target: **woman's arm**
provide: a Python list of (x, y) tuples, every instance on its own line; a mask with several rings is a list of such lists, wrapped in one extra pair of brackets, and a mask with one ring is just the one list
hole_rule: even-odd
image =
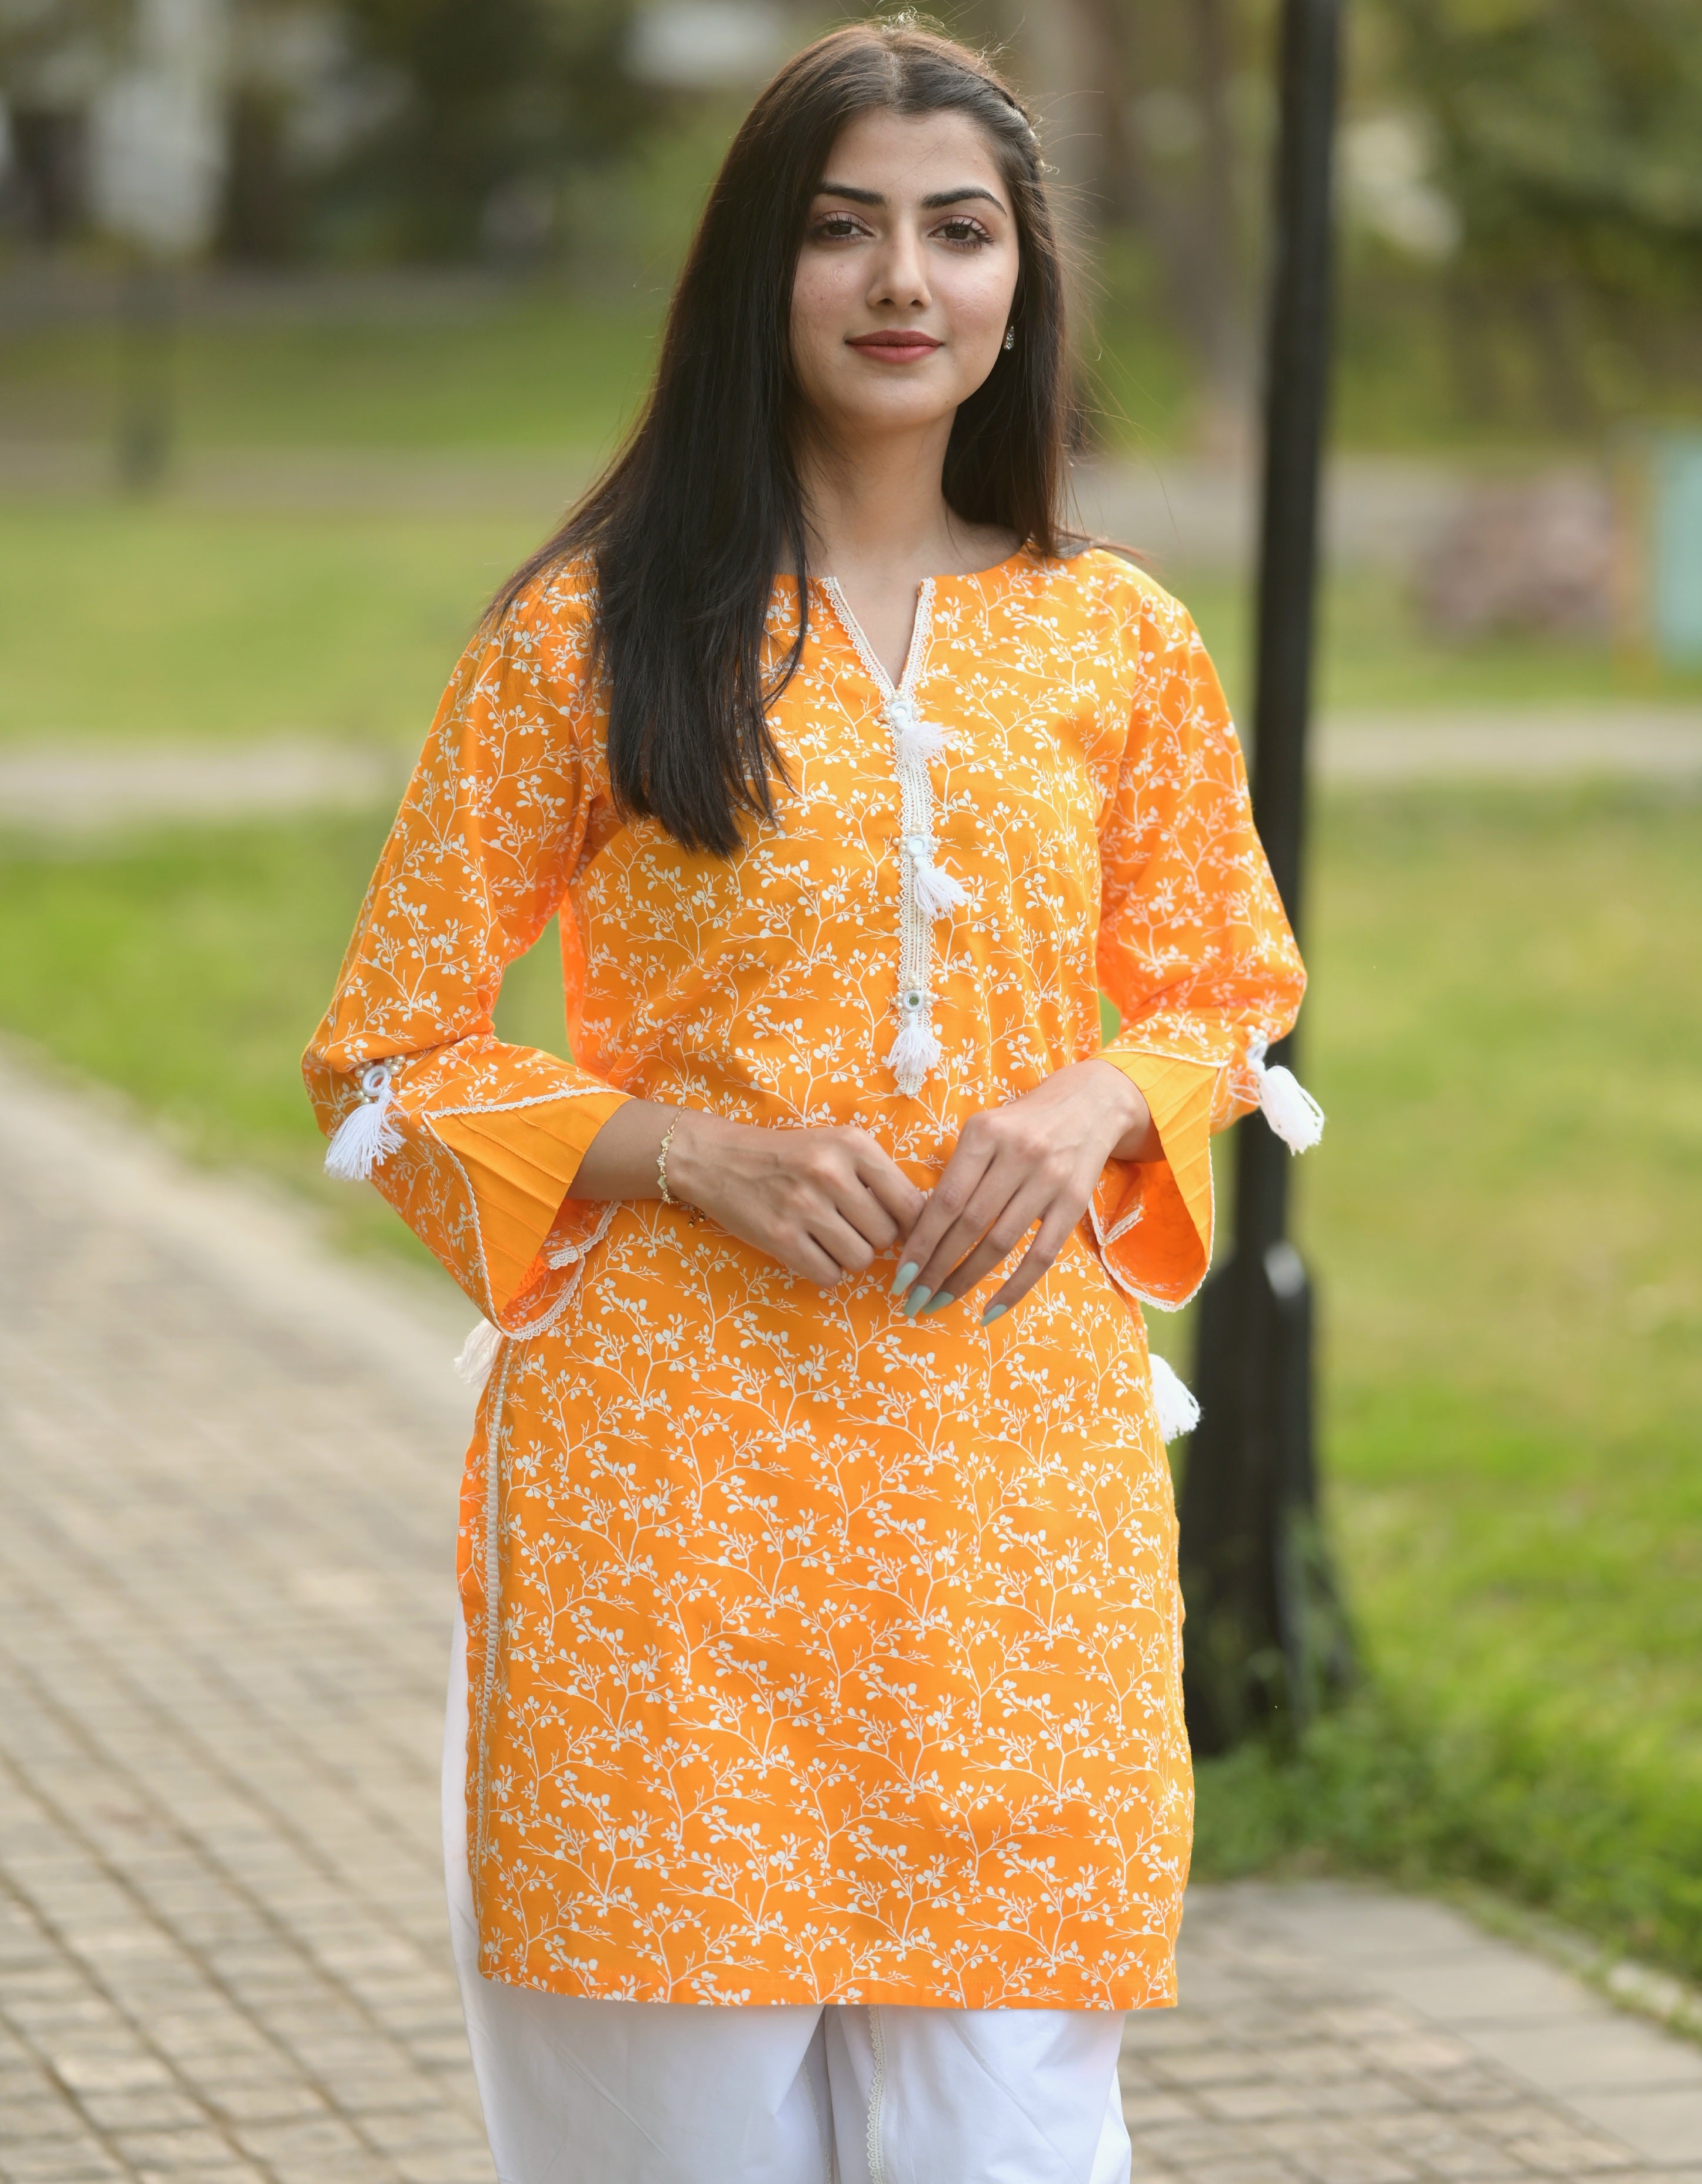
[(577, 1063), (498, 1039), (491, 1018), (506, 967), (535, 940), (555, 908), (583, 841), (594, 788), (585, 756), (589, 598), (566, 571), (524, 593), (501, 627), (474, 639), (451, 678), (369, 889), (329, 1007), (303, 1062), (309, 1090), (332, 1144), (332, 1172), (371, 1179), (493, 1322), (511, 1332), (534, 1323), (559, 1303), (605, 1213), (567, 1197), (583, 1152), (628, 1095)]

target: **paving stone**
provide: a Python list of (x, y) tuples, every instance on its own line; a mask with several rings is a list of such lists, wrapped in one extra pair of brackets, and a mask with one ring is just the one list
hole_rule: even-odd
[(1250, 2159), (1197, 2165), (1188, 2170), (1189, 2184), (1295, 2184), (1301, 2172), (1273, 2159), (1262, 2157)]
[(1298, 2174), (1317, 2184), (1414, 2184), (1422, 2173), (1411, 2164), (1392, 2155), (1366, 2148), (1331, 2148), (1300, 2158), (1297, 2164)]
[(1643, 2160), (1669, 2164), (1693, 2161), (1702, 2148), (1702, 2094), (1690, 2089), (1671, 2090), (1651, 2088), (1629, 2092), (1582, 2091), (1571, 2096), (1567, 2104), (1607, 2140), (1631, 2147)]
[(33, 2087), (15, 2098), (0, 2099), (0, 2152), (12, 2142), (30, 2142), (83, 2137), (81, 2120), (64, 2102), (58, 2089), (44, 2080), (42, 2091)]
[(101, 2130), (114, 2135), (199, 2126), (206, 2120), (205, 2113), (195, 2101), (174, 2090), (169, 2088), (131, 2092), (85, 2095), (79, 2103), (83, 2113)]
[(1215, 2086), (1238, 2081), (1261, 2080), (1269, 2071), (1269, 2059), (1256, 2051), (1212, 2045), (1179, 2050), (1154, 2059), (1151, 2065), (1152, 2075), (1160, 2081), (1180, 2086)]
[(10, 2184), (107, 2184), (107, 2180), (125, 2178), (129, 2172), (96, 2142), (88, 2138), (36, 2140), (11, 2139), (9, 2133), (8, 2142), (0, 2147), (0, 2175)]
[(137, 2184), (268, 2184), (264, 2172), (248, 2163), (227, 2159), (217, 2163), (195, 2166), (193, 2170), (142, 2168), (137, 2172)]
[(148, 2171), (175, 2177), (201, 2170), (209, 2165), (228, 2164), (234, 2150), (227, 2138), (209, 2129), (115, 2134), (112, 2142), (120, 2157), (139, 2175)]
[(275, 2164), (314, 2158), (331, 2162), (340, 2158), (357, 2157), (368, 2149), (348, 2121), (334, 2114), (323, 2114), (259, 2123), (243, 2123), (235, 2127), (235, 2136), (244, 2151), (258, 2160)]
[(451, 2149), (411, 2150), (395, 2155), (396, 2170), (404, 2184), (486, 2184), (489, 2175), (489, 2157), (483, 2146), (481, 2134), (480, 2142), (457, 2152)]
[(46, 2049), (53, 2074), (75, 2094), (86, 2098), (169, 2089), (170, 2075), (164, 2063), (153, 2056), (125, 2048), (114, 2051), (76, 2049), (57, 2044)]
[(1239, 2126), (1199, 2117), (1167, 2125), (1150, 2126), (1142, 2133), (1142, 2152), (1188, 2175), (1200, 2164), (1250, 2159), (1263, 2150), (1257, 2138)]
[(1309, 2087), (1263, 2076), (1242, 2082), (1202, 2086), (1196, 2092), (1199, 2107), (1205, 2115), (1227, 2120), (1257, 2121), (1314, 2113), (1314, 2096)]
[(293, 2080), (243, 2081), (220, 2076), (209, 2090), (209, 2106), (216, 2115), (232, 2125), (284, 2122), (326, 2113), (326, 2104), (318, 2090)]

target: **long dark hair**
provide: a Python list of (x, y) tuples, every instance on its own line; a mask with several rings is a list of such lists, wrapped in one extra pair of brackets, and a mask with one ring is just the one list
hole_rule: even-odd
[(595, 666), (606, 681), (611, 792), (622, 811), (650, 815), (687, 849), (727, 855), (740, 845), (740, 814), (774, 817), (770, 777), (787, 777), (765, 714), (798, 666), (805, 639), (808, 595), (801, 583), (796, 634), (777, 678), (764, 688), (762, 666), (765, 622), (777, 570), (807, 571), (807, 525), (794, 432), (798, 397), (790, 361), (790, 298), (809, 213), (833, 143), (852, 118), (874, 109), (907, 116), (955, 109), (985, 131), (1010, 193), (1019, 245), (1013, 347), (956, 413), (942, 477), (946, 503), (964, 521), (1002, 527), (1042, 556), (1059, 550), (1071, 383), (1061, 249), (1045, 194), (1038, 140), (1021, 102), (985, 59), (952, 41), (901, 21), (859, 24), (822, 36), (787, 64), (762, 92), (735, 136), (712, 187), (672, 298), (648, 404), (625, 447), (557, 531), (511, 578), (493, 604), (499, 616), (536, 574), (572, 556), (589, 555), (596, 573)]

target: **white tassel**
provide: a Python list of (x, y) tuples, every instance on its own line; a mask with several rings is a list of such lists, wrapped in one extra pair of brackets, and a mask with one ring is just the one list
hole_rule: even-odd
[(404, 1145), (403, 1134), (388, 1113), (394, 1096), (391, 1083), (393, 1064), (384, 1061), (367, 1066), (361, 1072), (360, 1081), (364, 1100), (346, 1115), (330, 1140), (324, 1163), (326, 1173), (336, 1179), (349, 1181), (369, 1180), (374, 1166)]
[(454, 1362), (454, 1370), (461, 1379), (477, 1390), (482, 1390), (491, 1373), (502, 1337), (499, 1330), (483, 1317), (470, 1332)]
[(1284, 1065), (1267, 1066), (1261, 1058), (1253, 1061), (1259, 1084), (1259, 1108), (1272, 1129), (1294, 1155), (1310, 1150), (1321, 1140), (1325, 1118), (1320, 1106)]
[(911, 870), (913, 898), (917, 906), (927, 918), (937, 918), (969, 900), (960, 883), (934, 863), (932, 841), (924, 833), (906, 834), (902, 846)]
[(1198, 1424), (1201, 1413), (1197, 1399), (1163, 1357), (1152, 1352), (1150, 1361), (1155, 1415), (1161, 1437), (1165, 1442), (1191, 1434)]
[(887, 1056), (901, 1090), (912, 1097), (929, 1071), (938, 1064), (941, 1052), (940, 1041), (919, 1011), (904, 1023)]
[(929, 857), (912, 855), (912, 886), (918, 906), (929, 918), (936, 918), (964, 904), (969, 900), (964, 889), (953, 877), (934, 864)]
[(902, 760), (925, 763), (940, 755), (946, 747), (946, 732), (940, 724), (919, 719), (910, 699), (896, 694), (889, 703), (888, 716)]

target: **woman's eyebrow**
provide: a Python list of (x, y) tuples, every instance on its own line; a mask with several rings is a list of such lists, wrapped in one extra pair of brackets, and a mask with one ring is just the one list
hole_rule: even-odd
[(937, 209), (966, 199), (979, 199), (990, 203), (1001, 210), (1005, 209), (1001, 199), (991, 191), (981, 186), (966, 185), (954, 189), (932, 193), (920, 200), (923, 209)]
[[(982, 186), (967, 185), (931, 193), (920, 200), (921, 208), (927, 210), (938, 209), (967, 199), (982, 199), (1003, 210), (1003, 203), (994, 192)], [(825, 180), (818, 186), (817, 195), (830, 195), (870, 206), (884, 206), (888, 200), (879, 192)]]

